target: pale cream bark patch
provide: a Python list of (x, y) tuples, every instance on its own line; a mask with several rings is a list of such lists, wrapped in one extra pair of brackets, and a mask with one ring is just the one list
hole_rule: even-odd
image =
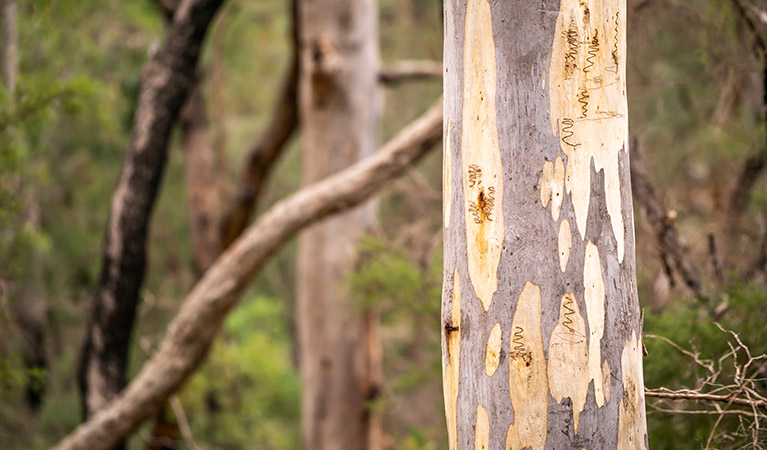
[(509, 367), (510, 371), (509, 377), (511, 402), (514, 413), (514, 422), (509, 426), (506, 442), (506, 450), (520, 450), (531, 446), (535, 450), (544, 448), (547, 434), (548, 386), (547, 379), (547, 367), (544, 355), (541, 320), (541, 294), (539, 286), (527, 281), (521, 293), (515, 309), (510, 336)]
[(605, 288), (598, 248), (589, 240), (586, 247), (584, 266), (584, 279), (585, 299), (589, 329), (589, 377), (594, 380), (596, 403), (598, 407), (604, 406), (605, 402), (603, 383), (601, 353), (601, 340), (604, 334), (605, 318)]
[(475, 450), (489, 450), (489, 417), (487, 412), (481, 404), (477, 404), (477, 417), (475, 429), (475, 444), (474, 446)]
[(569, 397), (572, 401), (575, 434), (578, 430), (579, 416), (585, 407), (589, 384), (588, 364), (589, 358), (587, 343), (585, 322), (573, 292), (563, 295), (561, 302), (559, 319), (551, 334), (548, 355), (548, 378), (549, 388), (552, 398), (559, 404), (564, 397)]
[(542, 205), (545, 209), (551, 199), (551, 212), (552, 220), (557, 221), (559, 217), (564, 196), (565, 167), (561, 156), (557, 155), (555, 161), (545, 161), (543, 166), (540, 193)]
[(496, 323), (492, 328), (489, 335), (486, 352), (485, 364), (485, 368), (487, 376), (492, 376), (496, 371), (499, 365), (502, 336), (502, 331), (500, 323)]
[(503, 201), (503, 174), (497, 127), (496, 104), (496, 59), (490, 6), (487, 0), (468, 0), (465, 28), (463, 105), (462, 118), (462, 176), (464, 195), (469, 275), (476, 294), (487, 312), (497, 287), (497, 270), (505, 233), (502, 207)]
[(451, 310), (451, 323), (447, 325), (451, 328), (445, 329), (446, 337), (447, 356), (443, 354), (443, 361), (448, 360), (447, 364), (443, 366), (443, 397), (445, 401), (446, 418), (448, 431), (449, 444), (449, 448), (453, 450), (457, 449), (457, 403), (459, 379), (460, 345), (461, 297), (459, 276), (456, 269), (454, 276), (453, 296)]
[(624, 390), (624, 397), (619, 406), (618, 450), (646, 450), (645, 439), (647, 433), (646, 420), (642, 366), (642, 348), (641, 339), (637, 339), (636, 335), (632, 332), (632, 338), (627, 341), (622, 353), (621, 360), (622, 379)]
[(585, 240), (591, 189), (591, 162), (593, 158), (596, 171), (604, 170), (604, 184), (607, 208), (616, 242), (619, 262), (623, 262), (625, 234), (621, 205), (621, 190), (618, 159), (621, 148), (628, 154), (628, 129), (625, 72), (625, 15), (625, 1), (584, 0), (561, 0), (557, 21), (549, 73), (550, 118), (553, 133), (559, 135), (560, 147), (567, 157), (566, 178), (566, 190), (570, 193), (581, 238)]
[(443, 181), (443, 203), (444, 219), (443, 223), (444, 229), (448, 229), (450, 221), (451, 207), (451, 136), (451, 128), (450, 119), (448, 118), (445, 125), (443, 169), (444, 178)]
[(560, 225), (558, 235), (558, 252), (561, 272), (565, 273), (572, 246), (572, 232), (568, 219), (563, 219)]

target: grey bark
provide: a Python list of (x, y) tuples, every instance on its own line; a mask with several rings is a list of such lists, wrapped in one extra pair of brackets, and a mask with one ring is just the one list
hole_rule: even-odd
[[(635, 449), (646, 448), (640, 354), (631, 340), (641, 348), (641, 326), (635, 274), (636, 266), (627, 131), (620, 143), (597, 144), (603, 136), (586, 128), (604, 119), (612, 127), (625, 127), (626, 111), (599, 110), (599, 105), (620, 104), (601, 76), (625, 80), (625, 24), (625, 4), (616, 0), (505, 2), (482, 0), (445, 0), (444, 90), (445, 94), (445, 216), (442, 318), (445, 399), (451, 449)], [(590, 290), (584, 272), (590, 248), (598, 248), (598, 268), (604, 283), (604, 333), (596, 346), (602, 357), (581, 351), (595, 339), (592, 310), (584, 300)], [(593, 152), (608, 147), (617, 160), (614, 172), (589, 157), (585, 163), (590, 179), (580, 185), (569, 165), (580, 152)], [(558, 335), (569, 326), (578, 329), (562, 297), (572, 292), (585, 325), (584, 332), (572, 332), (572, 343)], [(591, 366), (563, 363), (570, 355), (574, 359), (592, 358), (599, 367), (610, 365), (603, 380), (584, 379), (576, 369), (589, 370)], [(485, 281), (473, 273), (469, 260), (476, 256), (482, 268), (492, 253), (481, 249), (498, 247), (498, 266)], [(559, 258), (561, 225), (566, 219), (572, 227), (572, 246), (563, 268)], [(556, 171), (558, 157), (567, 168), (543, 202), (548, 170)], [(568, 79), (589, 82), (587, 95), (557, 91)], [(573, 199), (580, 192), (588, 199), (585, 231), (576, 226), (580, 217)], [(582, 350), (553, 358), (550, 344), (575, 346), (576, 338)], [(576, 391), (582, 388), (585, 407), (574, 421)], [(555, 381), (574, 392), (555, 401)], [(555, 109), (577, 108), (577, 116), (560, 115)], [(492, 159), (499, 154), (500, 168), (492, 177)], [(619, 195), (604, 184), (613, 175)], [(601, 385), (604, 405), (598, 405), (597, 384)], [(503, 232), (496, 235), (491, 227), (502, 222)], [(552, 214), (555, 202), (561, 201), (561, 213)], [(561, 34), (556, 25), (561, 18), (567, 28)], [(572, 384), (562, 382), (563, 374), (572, 374)], [(490, 295), (482, 299), (483, 287), (490, 284)], [(538, 292), (540, 301), (522, 301)], [(482, 143), (491, 142), (496, 132), (496, 149)], [(541, 397), (531, 397), (531, 391), (540, 388)], [(588, 61), (592, 48), (597, 58)], [(501, 336), (497, 348), (492, 337)], [(574, 183), (571, 193), (564, 183)]]
[(195, 79), (195, 71), (204, 35), (222, 0), (186, 0), (179, 7), (174, 17), (163, 48), (152, 58), (143, 71), (131, 138), (125, 154), (124, 164), (114, 194), (106, 230), (101, 277), (94, 300), (93, 312), (88, 325), (79, 372), (83, 411), (86, 418), (110, 401), (125, 386), (128, 348), (146, 263), (146, 241), (150, 216), (167, 157), (167, 148), (171, 129), (177, 119), (182, 105)]
[[(365, 205), (312, 227), (302, 234), (299, 245), (297, 283), (297, 325), (299, 337), (299, 364), (302, 380), (302, 424), (304, 448), (308, 450), (380, 449), (380, 419), (368, 406), (378, 396), (380, 381), (380, 356), (375, 315), (356, 304), (344, 286), (347, 273), (353, 266), (356, 243), (373, 221), (373, 205)], [(304, 0), (299, 2), (300, 57), (299, 96), (299, 119), (302, 132), (303, 182), (309, 184), (335, 173), (369, 155), (375, 150), (378, 106), (377, 93), (378, 61), (377, 34), (377, 12), (375, 0)]]
[(405, 170), (426, 154), (441, 138), (442, 107), (440, 102), (393, 138), (376, 154), (343, 171), (305, 188), (271, 208), (238, 239), (208, 270), (183, 302), (179, 312), (171, 322), (158, 350), (121, 394), (54, 447), (59, 450), (87, 449), (92, 450), (108, 449), (150, 417), (199, 365), (227, 313), (235, 304), (243, 290), (273, 254), (300, 230), (334, 214), (345, 211), (367, 200), (375, 193), (394, 179), (404, 174)]

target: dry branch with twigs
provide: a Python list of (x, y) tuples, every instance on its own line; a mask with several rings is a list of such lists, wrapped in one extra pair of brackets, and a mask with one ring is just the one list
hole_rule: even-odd
[[(665, 337), (645, 333), (644, 338), (658, 339), (668, 344), (691, 360), (695, 366), (703, 369), (705, 375), (698, 380), (696, 388), (673, 390), (665, 388), (645, 389), (645, 396), (657, 400), (648, 403), (648, 407), (654, 411), (671, 414), (701, 414), (716, 415), (717, 419), (708, 437), (706, 448), (710, 448), (719, 424), (726, 415), (738, 415), (741, 421), (751, 420), (750, 424), (742, 423), (742, 429), (750, 431), (753, 448), (765, 448), (760, 439), (765, 431), (759, 423), (767, 418), (767, 398), (761, 392), (759, 384), (767, 381), (767, 354), (753, 355), (749, 347), (745, 345), (738, 334), (715, 323), (720, 330), (732, 337), (728, 342), (730, 350), (716, 359), (704, 359), (698, 351), (685, 349), (678, 344)], [(678, 403), (685, 401), (703, 402), (711, 407), (702, 409), (688, 409)], [(731, 370), (731, 376), (726, 375)]]

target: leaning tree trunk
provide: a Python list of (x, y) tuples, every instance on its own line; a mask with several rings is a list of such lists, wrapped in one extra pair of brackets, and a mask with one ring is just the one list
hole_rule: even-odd
[(86, 419), (116, 396), (125, 385), (129, 345), (146, 264), (146, 241), (149, 230), (149, 221), (167, 157), (167, 149), (171, 131), (189, 90), (194, 84), (196, 66), (205, 32), (223, 0), (184, 0), (175, 15), (164, 45), (143, 70), (131, 137), (125, 154), (123, 167), (112, 199), (103, 248), (101, 276), (94, 299), (94, 306), (87, 328), (78, 375), (82, 398), (83, 412)]
[(641, 319), (636, 291), (634, 237), (629, 166), (625, 69), (626, 59), (626, 0), (571, 0), (532, 2), (490, 2), (486, 0), (445, 0), (445, 169), (444, 199), (445, 247), (443, 306), (443, 364), (445, 400), (450, 449), (643, 449), (647, 447), (642, 368)]
[[(379, 359), (374, 316), (355, 304), (344, 286), (347, 271), (352, 267), (356, 243), (371, 221), (374, 212), (369, 204), (313, 227), (300, 238), (298, 272), (298, 317), (300, 364), (302, 379), (302, 417), (304, 448), (308, 450), (359, 450), (380, 448), (380, 420), (368, 407), (378, 393)], [(377, 12), (375, 0), (301, 0), (299, 4), (300, 66), (299, 90), (303, 153), (303, 182), (308, 184), (332, 174), (372, 153), (375, 148), (378, 104), (376, 90), (378, 61), (377, 38)]]

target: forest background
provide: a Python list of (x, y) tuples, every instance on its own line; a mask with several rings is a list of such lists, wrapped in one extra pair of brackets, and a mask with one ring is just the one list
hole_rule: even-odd
[[(628, 5), (628, 90), (635, 200), (639, 293), (644, 312), (646, 387), (728, 394), (749, 383), (765, 392), (767, 369), (759, 356), (767, 353), (767, 288), (767, 219), (765, 97), (767, 5), (733, 0), (629, 0)], [(165, 18), (155, 1), (18, 1), (18, 73), (14, 92), (2, 91), (0, 105), (0, 449), (43, 448), (56, 442), (80, 422), (76, 373), (81, 346), (99, 274), (105, 222), (131, 128), (141, 69), (164, 40)], [(446, 449), (440, 370), (441, 196), (441, 156), (438, 148), (379, 196), (377, 223), (361, 245), (356, 267), (345, 279), (361, 310), (373, 310), (380, 316), (384, 367), (382, 395), (368, 406), (383, 415), (388, 447), (400, 449)], [(230, 314), (205, 363), (178, 394), (196, 445), (207, 448), (300, 449), (300, 380), (296, 366), (295, 293), (296, 241), (273, 257)], [(291, 62), (290, 2), (231, 0), (222, 8), (207, 36), (199, 64), (212, 146), (223, 159), (218, 181), (232, 195), (248, 150), (269, 122)], [(176, 131), (150, 230), (149, 264), (130, 352), (129, 377), (151, 355), (179, 304), (195, 281), (183, 145)], [(753, 415), (725, 413), (735, 408), (726, 403), (669, 400), (649, 396), (648, 405), (649, 440), (653, 449), (696, 448), (767, 448), (765, 409), (754, 409)], [(437, 0), (380, 0), (379, 5), (380, 50), (383, 67), (405, 60), (440, 61), (442, 53), (442, 2)], [(429, 106), (443, 90), (438, 76), (381, 86), (383, 96), (379, 133), (382, 144)], [(271, 172), (258, 208), (261, 212), (300, 187), (299, 130)], [(44, 318), (41, 334), (30, 341), (19, 309)], [(130, 437), (132, 449), (144, 446), (150, 435), (149, 424)], [(36, 347), (40, 363), (29, 365), (29, 343)]]

